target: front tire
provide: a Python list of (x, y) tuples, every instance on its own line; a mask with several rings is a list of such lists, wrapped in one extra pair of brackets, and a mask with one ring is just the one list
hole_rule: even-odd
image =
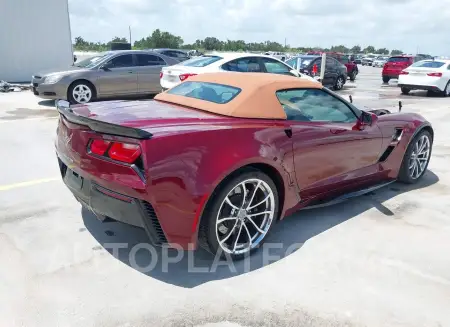
[(96, 96), (95, 89), (91, 83), (84, 81), (77, 81), (72, 84), (69, 88), (67, 97), (69, 102), (72, 104), (79, 104), (88, 103), (94, 100)]
[(408, 95), (411, 90), (405, 87), (401, 87), (401, 93), (405, 95)]
[(382, 77), (383, 83), (388, 83), (390, 79), (389, 77), (385, 76)]
[(240, 260), (259, 248), (265, 239), (273, 224), (278, 219), (279, 201), (278, 192), (276, 186), (270, 177), (258, 170), (252, 169), (247, 169), (223, 182), (213, 194), (204, 211), (199, 231), (199, 244), (208, 251), (223, 258), (229, 257), (233, 260)]
[(401, 182), (409, 184), (413, 184), (417, 182), (421, 179), (425, 172), (428, 166), (431, 156), (433, 141), (431, 134), (427, 130), (423, 130), (417, 134), (410, 143), (405, 153), (399, 173), (398, 180)]
[(355, 81), (357, 74), (357, 73), (354, 69), (351, 73), (349, 79), (350, 77), (350, 81)]

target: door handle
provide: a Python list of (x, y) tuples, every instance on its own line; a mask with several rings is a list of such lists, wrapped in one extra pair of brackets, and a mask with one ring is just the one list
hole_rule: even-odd
[(343, 128), (333, 128), (335, 129), (330, 129), (330, 132), (333, 134), (338, 134), (346, 132), (347, 130)]

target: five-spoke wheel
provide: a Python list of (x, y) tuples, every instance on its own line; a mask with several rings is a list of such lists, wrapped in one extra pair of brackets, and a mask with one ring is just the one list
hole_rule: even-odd
[(249, 170), (230, 180), (223, 185), (219, 186), (219, 191), (213, 198), (209, 208), (205, 212), (200, 229), (200, 243), (213, 253), (219, 253), (223, 256), (229, 255), (234, 259), (239, 259), (260, 246), (268, 233), (274, 221), (278, 216), (278, 194), (276, 186), (266, 174), (256, 170)]
[(406, 151), (404, 157), (399, 173), (399, 181), (407, 183), (414, 183), (418, 181), (424, 174), (428, 166), (430, 160), (432, 148), (433, 140), (431, 134), (426, 130), (422, 130), (411, 142)]

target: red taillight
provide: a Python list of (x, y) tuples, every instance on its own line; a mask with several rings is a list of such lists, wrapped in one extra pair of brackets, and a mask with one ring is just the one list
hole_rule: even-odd
[(139, 145), (135, 144), (126, 143), (118, 142), (114, 142), (101, 139), (93, 139), (89, 144), (88, 148), (88, 152), (96, 155), (111, 159), (117, 161), (130, 164), (135, 162), (141, 154), (141, 149)]
[(139, 145), (134, 144), (122, 143), (113, 143), (108, 152), (109, 157), (114, 160), (130, 164), (136, 161), (136, 160), (141, 154), (141, 150), (139, 146)]
[(190, 77), (195, 76), (198, 74), (186, 73), (188, 74), (181, 74), (179, 77), (180, 81), (184, 81)]
[(426, 75), (433, 77), (442, 77), (442, 73), (440, 72), (432, 72), (434, 73), (429, 73)]
[(410, 72), (402, 71), (398, 74), (403, 75), (408, 75), (409, 73)]
[(163, 72), (161, 70), (160, 75), (160, 80), (163, 76)]
[(91, 141), (89, 149), (91, 153), (101, 156), (103, 156), (107, 150), (111, 142), (109, 141), (104, 140), (100, 139), (96, 139)]

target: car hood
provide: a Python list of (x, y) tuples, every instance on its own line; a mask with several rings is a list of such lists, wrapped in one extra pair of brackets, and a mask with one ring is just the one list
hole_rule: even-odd
[(69, 66), (67, 69), (59, 71), (51, 70), (46, 70), (42, 71), (37, 74), (35, 74), (35, 76), (39, 76), (44, 77), (42, 76), (57, 75), (68, 75), (75, 72), (82, 71), (86, 71), (87, 69), (74, 66)]

